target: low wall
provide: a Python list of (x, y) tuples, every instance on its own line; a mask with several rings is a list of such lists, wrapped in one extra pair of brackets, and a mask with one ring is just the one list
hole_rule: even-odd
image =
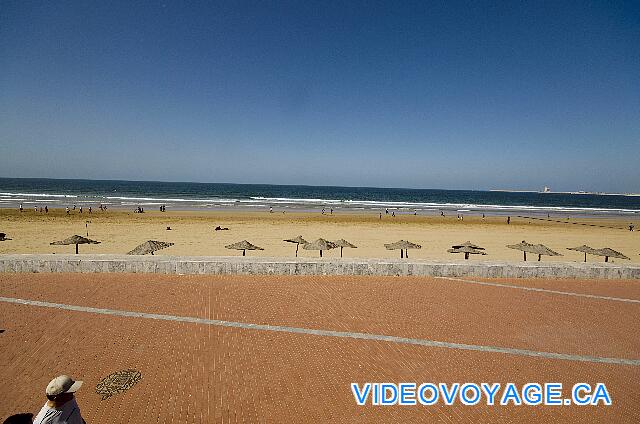
[(519, 262), (491, 262), (459, 261), (443, 262), (412, 260), (366, 259), (334, 259), (235, 257), (138, 256), (116, 255), (96, 255), (18, 254), (12, 255), (0, 255), (0, 272), (50, 273), (73, 272), (91, 273), (102, 272), (179, 274), (256, 275), (358, 275), (381, 276), (435, 276), (458, 277), (464, 276), (498, 278), (570, 278), (593, 279), (640, 279), (640, 266), (603, 263)]

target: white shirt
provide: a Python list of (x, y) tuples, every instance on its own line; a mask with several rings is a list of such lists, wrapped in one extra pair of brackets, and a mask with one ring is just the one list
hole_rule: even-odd
[(34, 420), (34, 424), (84, 424), (84, 421), (80, 414), (80, 410), (75, 398), (74, 398), (67, 402), (59, 409), (49, 407), (46, 402), (43, 407)]

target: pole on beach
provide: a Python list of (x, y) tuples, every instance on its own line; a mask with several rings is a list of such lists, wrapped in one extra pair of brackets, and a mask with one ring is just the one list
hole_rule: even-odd
[(76, 242), (75, 247), (75, 253), (77, 254), (79, 253), (78, 249), (78, 245)]
[(524, 253), (524, 261), (526, 261), (526, 252), (522, 252)]

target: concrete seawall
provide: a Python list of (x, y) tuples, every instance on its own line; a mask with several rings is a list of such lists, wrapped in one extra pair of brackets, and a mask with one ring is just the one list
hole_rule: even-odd
[(640, 266), (604, 263), (516, 262), (494, 262), (452, 261), (442, 262), (411, 260), (367, 259), (332, 259), (236, 257), (137, 256), (117, 255), (68, 255), (46, 254), (26, 254), (22, 255), (0, 255), (0, 272), (49, 273), (73, 272), (90, 273), (103, 272), (136, 273), (242, 275), (357, 275), (380, 276), (435, 276), (458, 277), (464, 276), (496, 278), (568, 278), (593, 279), (640, 279)]

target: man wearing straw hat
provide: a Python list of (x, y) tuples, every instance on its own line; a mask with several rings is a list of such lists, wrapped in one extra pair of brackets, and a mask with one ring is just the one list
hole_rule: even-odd
[(74, 393), (81, 387), (83, 381), (75, 381), (67, 375), (62, 375), (53, 379), (48, 385), (45, 392), (48, 400), (43, 407), (34, 420), (34, 424), (86, 424), (81, 415), (79, 407), (74, 397)]

